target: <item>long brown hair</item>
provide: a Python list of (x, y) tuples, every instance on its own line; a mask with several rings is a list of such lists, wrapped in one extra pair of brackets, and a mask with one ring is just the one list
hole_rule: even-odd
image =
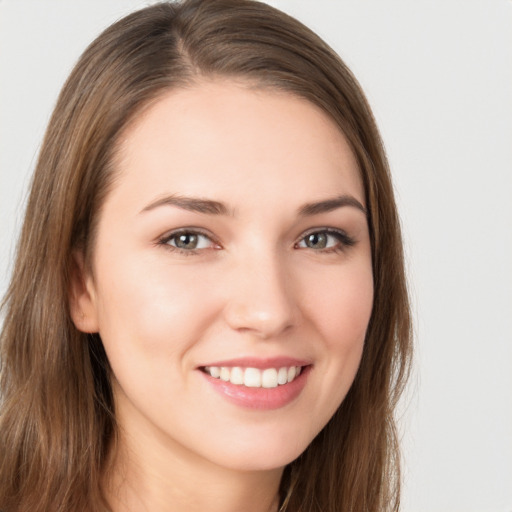
[(93, 248), (95, 227), (104, 198), (115, 179), (113, 160), (122, 130), (146, 107), (172, 88), (186, 87), (205, 76), (243, 79), (254, 87), (283, 90), (317, 104), (339, 125), (357, 157), (365, 189), (373, 259), (374, 303), (360, 367), (350, 391), (332, 419), (301, 456), (285, 468), (281, 486), (281, 509), (290, 512), (382, 511), (399, 509), (399, 453), (393, 412), (407, 376), (411, 351), (410, 320), (399, 223), (384, 149), (370, 109), (358, 83), (343, 62), (319, 37), (293, 18), (267, 5), (249, 0), (187, 0), (181, 3), (161, 3), (131, 14), (105, 30), (84, 52), (63, 88), (48, 127), (34, 175), (11, 283), (4, 301), (5, 319), (1, 336), (0, 507), (6, 512), (86, 511), (109, 510), (101, 491), (109, 453), (115, 446), (117, 431), (108, 364), (99, 336), (80, 333), (71, 322), (68, 302), (74, 250), (82, 250), (88, 259)]

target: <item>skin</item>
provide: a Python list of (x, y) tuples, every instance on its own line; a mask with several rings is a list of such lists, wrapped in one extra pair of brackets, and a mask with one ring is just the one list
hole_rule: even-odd
[[(112, 479), (106, 485), (114, 511), (277, 511), (277, 493), (283, 467), (297, 457), (327, 423), (347, 393), (358, 368), (373, 300), (370, 242), (366, 217), (361, 209), (351, 204), (313, 215), (297, 214), (302, 205), (346, 195), (364, 205), (364, 191), (355, 159), (342, 133), (326, 114), (308, 102), (285, 93), (251, 88), (245, 84), (218, 80), (167, 93), (134, 121), (124, 135), (116, 161), (118, 177), (102, 208), (92, 260), (92, 272), (86, 272), (80, 254), (71, 299), (72, 316), (79, 330), (100, 333), (114, 374), (112, 385), (121, 435)], [(237, 406), (215, 391), (198, 367), (210, 362), (249, 356), (260, 358), (286, 356), (307, 360), (311, 366), (304, 389), (294, 401), (271, 411)], [(161, 198), (178, 195), (218, 201), (226, 204), (228, 215), (193, 212), (170, 204), (155, 205)], [(202, 231), (198, 250), (177, 251), (168, 235), (183, 227)], [(330, 228), (344, 231), (354, 242), (350, 247), (331, 234), (326, 237), (328, 247), (308, 246), (304, 235)]]

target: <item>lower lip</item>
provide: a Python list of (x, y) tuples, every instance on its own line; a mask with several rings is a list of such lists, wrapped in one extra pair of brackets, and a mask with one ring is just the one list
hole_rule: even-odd
[(240, 385), (236, 385), (211, 376), (201, 371), (202, 375), (213, 388), (217, 392), (226, 398), (229, 402), (242, 407), (261, 410), (271, 410), (278, 409), (287, 405), (296, 399), (302, 391), (306, 383), (311, 366), (307, 366), (302, 368), (300, 375), (291, 382), (274, 388), (253, 388)]

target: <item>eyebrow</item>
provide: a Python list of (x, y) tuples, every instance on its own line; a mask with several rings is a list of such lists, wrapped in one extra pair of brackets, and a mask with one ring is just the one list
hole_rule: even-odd
[(366, 217), (368, 214), (367, 210), (361, 202), (351, 195), (343, 195), (316, 202), (307, 203), (299, 209), (299, 216), (310, 216), (329, 212), (339, 208), (348, 206), (353, 207), (361, 211)]
[[(160, 198), (147, 205), (140, 213), (150, 211), (162, 206), (174, 206), (189, 211), (202, 214), (235, 216), (235, 211), (222, 202), (209, 199), (191, 197), (179, 195), (172, 195)], [(315, 202), (306, 203), (298, 209), (299, 216), (311, 216), (329, 212), (342, 207), (353, 207), (359, 210), (367, 217), (368, 212), (361, 202), (351, 195), (343, 195)]]
[(234, 211), (229, 209), (225, 204), (218, 201), (207, 199), (190, 197), (178, 195), (171, 195), (156, 200), (144, 208), (140, 213), (152, 210), (161, 206), (174, 206), (188, 211), (205, 214), (214, 215), (227, 215), (234, 216)]

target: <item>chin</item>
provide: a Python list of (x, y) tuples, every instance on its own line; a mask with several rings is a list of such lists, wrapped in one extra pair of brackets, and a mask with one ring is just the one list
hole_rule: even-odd
[(228, 446), (220, 447), (211, 454), (210, 459), (218, 465), (234, 470), (243, 471), (265, 471), (281, 469), (295, 460), (306, 450), (312, 439), (294, 436), (289, 436), (284, 440), (278, 435), (270, 433), (265, 435), (261, 435), (251, 442), (245, 442), (239, 439), (235, 442), (231, 442)]

